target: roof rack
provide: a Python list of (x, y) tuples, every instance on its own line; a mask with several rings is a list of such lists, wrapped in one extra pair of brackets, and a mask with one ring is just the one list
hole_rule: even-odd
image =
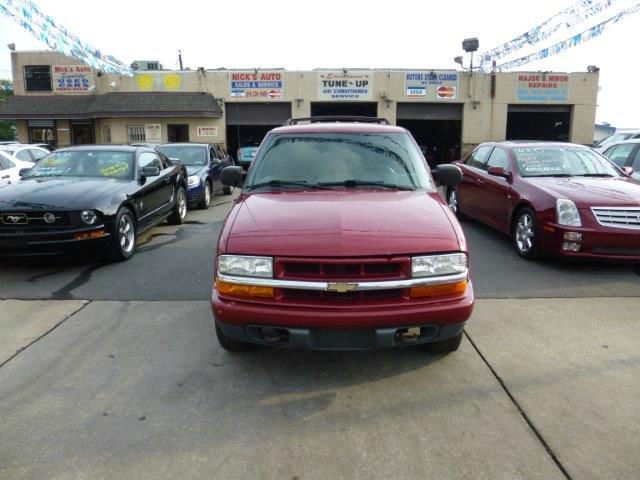
[(329, 123), (333, 122), (342, 123), (340, 122), (372, 123), (386, 125), (390, 125), (386, 118), (359, 116), (311, 116), (313, 117), (297, 118), (291, 118), (286, 121), (284, 125), (296, 125), (300, 123)]

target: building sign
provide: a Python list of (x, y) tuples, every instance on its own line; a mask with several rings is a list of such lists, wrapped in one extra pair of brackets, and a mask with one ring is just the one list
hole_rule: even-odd
[(459, 77), (459, 73), (455, 71), (437, 71), (410, 71), (405, 73), (405, 99), (415, 99), (433, 101), (457, 100)]
[(89, 89), (93, 84), (93, 72), (91, 67), (83, 65), (52, 65), (53, 91), (57, 93), (86, 93), (90, 91)]
[(161, 143), (162, 141), (161, 128), (161, 124), (145, 124), (145, 138), (146, 142), (153, 143)]
[(248, 71), (246, 72), (230, 72), (230, 84), (231, 98), (236, 99), (240, 99), (279, 100), (284, 98), (284, 71)]
[(197, 127), (197, 136), (204, 137), (202, 136), (211, 137), (217, 137), (218, 135), (218, 130), (217, 126), (204, 126), (200, 127)]
[(567, 102), (569, 91), (569, 75), (564, 74), (522, 73), (517, 75), (516, 84), (516, 101), (523, 102), (534, 102), (538, 103), (559, 102)]
[(324, 71), (318, 72), (318, 94), (317, 99), (321, 101), (353, 101), (372, 100), (373, 96), (373, 72), (369, 71), (350, 71), (337, 70), (333, 71)]
[(186, 83), (184, 75), (182, 72), (139, 72), (134, 75), (135, 87), (138, 91), (184, 91), (186, 88)]

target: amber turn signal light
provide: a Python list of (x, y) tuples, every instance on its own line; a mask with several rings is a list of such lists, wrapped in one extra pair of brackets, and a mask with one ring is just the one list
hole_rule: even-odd
[(97, 230), (95, 231), (79, 233), (74, 234), (74, 239), (77, 240), (81, 240), (93, 238), (98, 238), (103, 236), (107, 233), (103, 230)]
[(235, 284), (217, 280), (216, 285), (219, 294), (229, 296), (248, 298), (275, 298), (275, 290), (271, 287), (265, 287), (242, 285)]
[(417, 298), (441, 296), (446, 296), (450, 295), (461, 294), (465, 292), (467, 287), (467, 280), (465, 280), (460, 282), (448, 284), (431, 285), (427, 286), (413, 287), (410, 290), (410, 298)]

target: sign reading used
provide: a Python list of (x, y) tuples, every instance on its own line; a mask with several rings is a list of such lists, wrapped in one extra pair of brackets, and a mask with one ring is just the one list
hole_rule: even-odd
[(373, 96), (373, 73), (369, 71), (348, 71), (336, 70), (334, 71), (322, 71), (318, 72), (318, 100), (339, 101), (351, 101), (372, 100)]
[(197, 127), (197, 136), (217, 137), (218, 134), (218, 130), (217, 126), (200, 126), (202, 127)]
[(522, 73), (517, 75), (516, 84), (516, 101), (525, 102), (564, 102), (568, 101), (569, 89), (569, 75), (565, 74)]
[(437, 71), (409, 71), (405, 73), (405, 99), (417, 99), (433, 101), (450, 100), (457, 100), (459, 77), (459, 73), (455, 71)]
[(231, 97), (235, 99), (245, 99), (276, 100), (284, 98), (284, 73), (281, 71), (251, 71), (241, 72), (230, 72), (230, 85)]
[(52, 65), (53, 91), (57, 93), (86, 93), (93, 84), (93, 72), (91, 67), (83, 65)]

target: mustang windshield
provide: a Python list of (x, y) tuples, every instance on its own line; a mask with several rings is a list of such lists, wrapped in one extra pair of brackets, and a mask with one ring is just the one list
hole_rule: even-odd
[(621, 175), (611, 163), (594, 152), (583, 148), (556, 146), (542, 146), (540, 147), (518, 147), (513, 149), (520, 174), (524, 177), (557, 176), (592, 176), (617, 177)]
[(246, 183), (246, 189), (258, 185), (283, 188), (288, 184), (301, 189), (300, 184), (307, 185), (311, 188), (319, 186), (332, 186), (336, 188), (396, 188), (406, 190), (430, 190), (434, 188), (421, 153), (406, 133), (310, 133), (301, 134), (274, 135), (269, 138), (254, 162), (254, 166)]
[(42, 159), (22, 178), (47, 177), (55, 176), (68, 177), (103, 177), (121, 179), (128, 179), (132, 178), (133, 153), (124, 151), (90, 150), (78, 150), (76, 151), (65, 151), (53, 152)]
[(157, 147), (157, 150), (166, 156), (171, 159), (176, 159), (186, 166), (205, 166), (207, 163), (207, 155), (208, 153), (207, 148), (200, 146), (163, 146), (161, 147)]

